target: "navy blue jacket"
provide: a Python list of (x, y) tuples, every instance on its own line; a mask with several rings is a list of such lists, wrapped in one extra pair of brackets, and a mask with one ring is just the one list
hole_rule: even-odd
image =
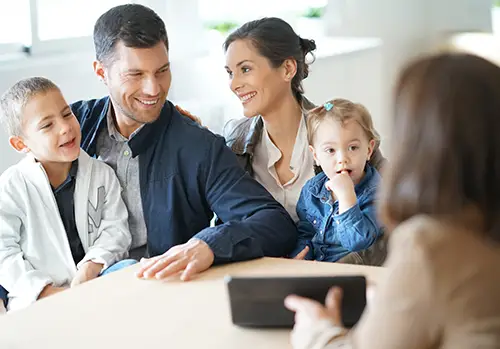
[[(154, 122), (146, 125), (128, 142), (134, 157), (139, 155), (139, 176), (143, 211), (148, 234), (147, 244), (149, 256), (154, 256), (164, 253), (173, 246), (184, 243), (193, 237), (204, 240), (215, 254), (215, 263), (246, 260), (266, 256), (283, 256), (291, 252), (297, 241), (297, 228), (285, 209), (257, 182), (242, 169), (232, 151), (226, 147), (224, 138), (214, 134), (179, 113), (168, 100), (163, 107), (159, 118)], [(98, 100), (80, 101), (70, 106), (80, 123), (82, 132), (82, 148), (91, 156), (96, 157), (96, 144), (99, 132), (107, 132), (106, 116), (110, 105), (109, 96)], [(214, 213), (224, 223), (213, 227), (209, 225)]]

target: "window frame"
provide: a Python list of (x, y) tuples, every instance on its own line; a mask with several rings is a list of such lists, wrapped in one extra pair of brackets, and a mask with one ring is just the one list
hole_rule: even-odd
[[(0, 56), (15, 54), (20, 54), (27, 51), (28, 47), (25, 43), (21, 42), (8, 42), (6, 43), (0, 43)], [(30, 32), (32, 32), (31, 29), (30, 27)], [(31, 4), (31, 0), (29, 0), (30, 2)]]
[[(31, 46), (29, 49), (30, 55), (37, 56), (51, 54), (83, 52), (88, 52), (94, 50), (92, 35), (45, 40), (40, 40), (39, 36), (38, 17), (38, 5), (43, 4), (43, 0), (30, 0), (30, 13), (32, 40)], [(164, 9), (164, 4), (168, 0), (130, 0), (123, 3), (139, 3), (154, 9), (161, 17), (163, 13), (158, 11), (160, 9)]]

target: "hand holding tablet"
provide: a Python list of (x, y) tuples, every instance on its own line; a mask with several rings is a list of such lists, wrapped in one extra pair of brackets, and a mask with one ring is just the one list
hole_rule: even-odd
[(340, 287), (343, 291), (342, 304), (342, 322), (346, 328), (354, 326), (360, 318), (366, 305), (366, 280), (364, 276), (339, 276), (335, 277), (226, 277), (226, 282), (231, 309), (232, 321), (235, 325), (247, 327), (263, 327), (292, 328), (294, 324), (294, 313), (284, 307), (284, 300), (288, 295), (293, 294), (312, 299), (324, 304), (325, 298), (330, 288), (334, 286)]

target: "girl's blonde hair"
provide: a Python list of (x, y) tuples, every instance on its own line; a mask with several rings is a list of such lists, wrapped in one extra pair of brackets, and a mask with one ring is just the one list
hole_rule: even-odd
[(311, 110), (307, 115), (307, 120), (308, 140), (310, 145), (313, 145), (314, 137), (321, 123), (327, 118), (331, 118), (342, 123), (352, 119), (356, 121), (363, 129), (368, 138), (369, 141), (374, 140), (375, 142), (375, 149), (378, 148), (380, 141), (380, 137), (377, 131), (375, 130), (371, 116), (367, 109), (361, 104), (352, 102), (348, 100), (337, 98), (329, 101)]

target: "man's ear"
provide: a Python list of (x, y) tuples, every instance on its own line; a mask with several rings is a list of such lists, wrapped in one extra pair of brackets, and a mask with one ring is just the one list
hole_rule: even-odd
[(24, 142), (21, 137), (17, 136), (10, 136), (9, 139), (9, 143), (13, 149), (14, 148), (17, 152), (23, 153), (27, 153), (31, 151), (30, 150)]
[(100, 81), (102, 81), (105, 85), (106, 83), (104, 66), (102, 63), (102, 62), (96, 60), (94, 61), (93, 62), (93, 68), (95, 73)]

